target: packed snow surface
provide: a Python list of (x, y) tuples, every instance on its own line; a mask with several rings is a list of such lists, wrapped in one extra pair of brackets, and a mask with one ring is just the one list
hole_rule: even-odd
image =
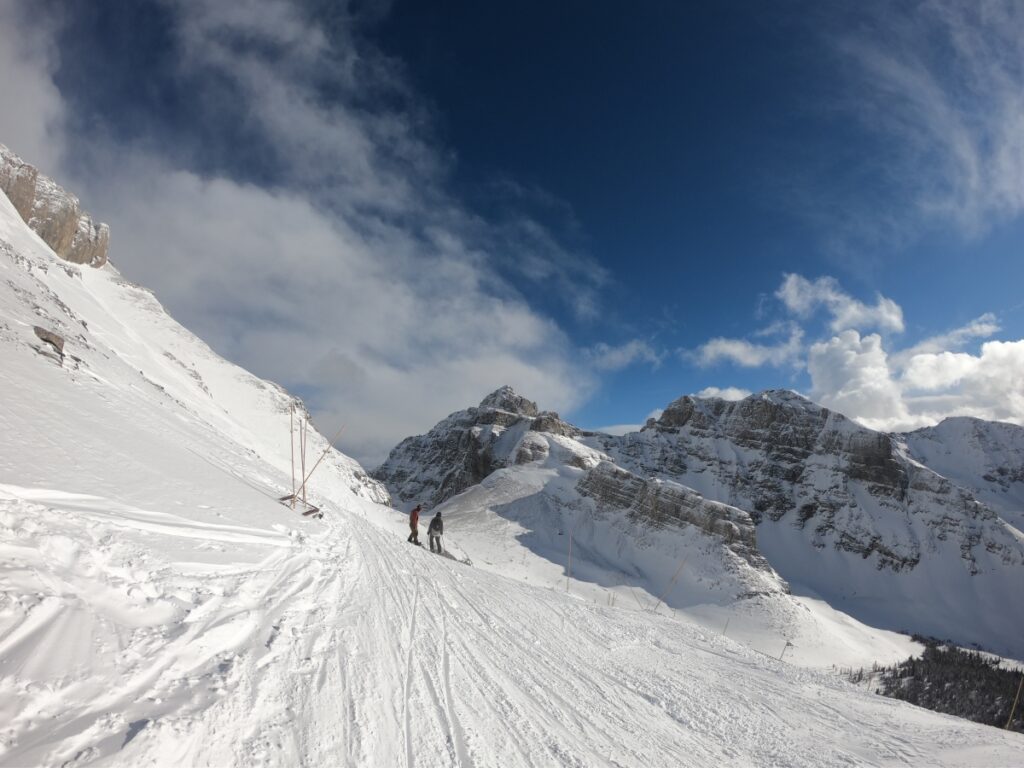
[[(0, 584), (0, 765), (435, 766), (1020, 765), (1021, 736), (938, 715), (856, 689), (828, 671), (794, 667), (673, 614), (657, 615), (530, 584), (429, 553), (405, 543), (405, 517), (379, 503), (387, 498), (354, 461), (331, 451), (310, 490), (326, 514), (322, 521), (305, 518), (274, 500), (290, 490), (289, 412), (294, 401), (286, 393), (228, 364), (168, 317), (149, 293), (122, 280), (114, 269), (80, 269), (57, 260), (0, 195)], [(33, 333), (36, 324), (66, 339), (63, 360)], [(315, 434), (312, 451), (317, 455), (326, 442)]]

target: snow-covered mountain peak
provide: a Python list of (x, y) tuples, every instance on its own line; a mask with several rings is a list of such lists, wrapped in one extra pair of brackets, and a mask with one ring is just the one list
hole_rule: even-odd
[(923, 428), (899, 436), (911, 456), (955, 483), (970, 490), (981, 501), (998, 511), (1001, 516), (1020, 531), (1024, 531), (1024, 427), (1012, 423), (987, 421), (971, 417), (951, 417), (932, 427)]
[(497, 409), (529, 417), (534, 417), (538, 415), (539, 411), (536, 403), (516, 393), (510, 385), (504, 385), (490, 394), (481, 401), (479, 408), (484, 409)]
[(676, 431), (685, 427), (701, 430), (723, 430), (730, 431), (731, 427), (766, 429), (779, 424), (799, 425), (808, 430), (823, 429), (826, 424), (835, 429), (845, 422), (852, 426), (851, 422), (843, 416), (815, 403), (804, 396), (791, 390), (773, 389), (754, 394), (737, 401), (713, 397), (707, 398), (685, 395), (671, 402), (664, 410), (659, 418), (649, 420), (643, 430), (661, 430)]

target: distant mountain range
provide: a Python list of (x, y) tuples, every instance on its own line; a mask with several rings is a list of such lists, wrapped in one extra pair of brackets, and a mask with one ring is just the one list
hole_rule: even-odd
[(628, 574), (649, 565), (663, 581), (669, 565), (688, 556), (689, 587), (672, 590), (677, 606), (790, 591), (817, 596), (868, 625), (949, 639), (1024, 658), (1024, 615), (1013, 606), (1024, 588), (1024, 537), (1020, 529), (1024, 504), (1024, 427), (958, 417), (905, 435), (876, 432), (788, 390), (769, 390), (738, 401), (682, 396), (637, 432), (619, 436), (583, 431), (504, 386), (474, 407), (450, 415), (426, 434), (405, 439), (372, 475), (384, 483), (397, 501), (492, 511), (529, 528), (521, 542), (560, 563), (564, 546), (537, 542), (536, 537), (560, 535), (582, 515), (586, 521), (578, 531), (577, 574), (584, 573), (590, 558)]

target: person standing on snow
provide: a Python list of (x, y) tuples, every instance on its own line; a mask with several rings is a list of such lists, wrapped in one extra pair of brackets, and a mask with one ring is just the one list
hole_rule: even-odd
[(428, 538), (431, 551), (434, 552), (436, 543), (436, 553), (442, 553), (440, 539), (443, 534), (443, 524), (441, 512), (437, 511), (434, 517), (431, 521), (428, 528)]
[(421, 546), (418, 536), (418, 526), (421, 508), (421, 505), (417, 504), (410, 513), (409, 521), (411, 532), (407, 540), (409, 542)]

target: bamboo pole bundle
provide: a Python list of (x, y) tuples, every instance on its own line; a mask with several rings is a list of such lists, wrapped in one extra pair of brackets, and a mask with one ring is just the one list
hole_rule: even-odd
[[(301, 476), (305, 476), (306, 436), (308, 427), (307, 420), (303, 419), (300, 423), (300, 454)], [(301, 486), (301, 491), (302, 501), (305, 506), (306, 502), (305, 481)]]
[(294, 402), (292, 402), (289, 409), (290, 419), (290, 441), (291, 463), (292, 486), (291, 503), (292, 508), (294, 510), (296, 493), (295, 472), (295, 460), (294, 437), (294, 411), (295, 409)]

